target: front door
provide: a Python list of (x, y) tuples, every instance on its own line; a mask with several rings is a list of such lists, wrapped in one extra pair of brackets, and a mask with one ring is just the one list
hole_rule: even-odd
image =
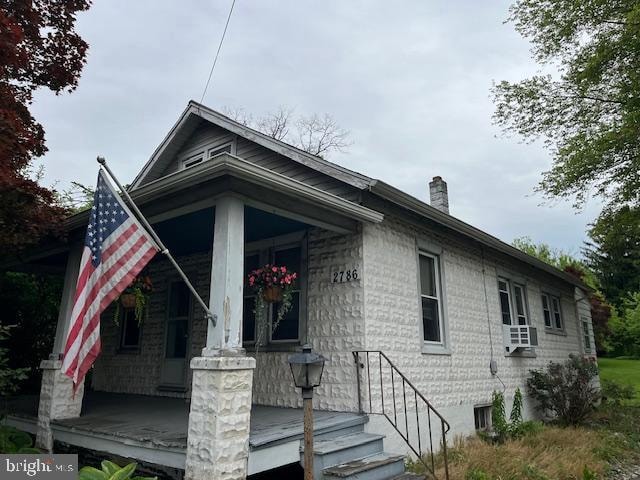
[(191, 294), (185, 283), (181, 281), (170, 282), (169, 290), (166, 321), (165, 348), (161, 374), (161, 387), (184, 389), (186, 381), (186, 364), (189, 348), (189, 333), (191, 310)]

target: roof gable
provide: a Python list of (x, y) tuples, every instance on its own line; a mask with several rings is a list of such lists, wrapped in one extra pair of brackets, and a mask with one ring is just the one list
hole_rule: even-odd
[(238, 143), (247, 140), (300, 165), (344, 183), (356, 189), (365, 189), (371, 184), (372, 180), (365, 176), (298, 149), (292, 146), (256, 131), (196, 102), (191, 101), (176, 123), (134, 180), (131, 188), (135, 189), (172, 171), (171, 164), (177, 159), (189, 140), (191, 146), (198, 143), (198, 132), (206, 125), (217, 127), (223, 137), (222, 130), (228, 135), (235, 135)]

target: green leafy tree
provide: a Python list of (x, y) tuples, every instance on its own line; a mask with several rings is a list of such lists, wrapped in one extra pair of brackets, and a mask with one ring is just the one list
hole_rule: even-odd
[(8, 354), (8, 350), (5, 346), (10, 335), (10, 331), (11, 327), (2, 325), (4, 326), (0, 326), (0, 396), (6, 396), (13, 393), (19, 389), (20, 382), (27, 378), (27, 373), (28, 369), (22, 368), (11, 368), (9, 364)]
[(623, 302), (631, 293), (640, 291), (640, 207), (623, 206), (617, 209), (606, 209), (592, 226), (588, 232), (591, 241), (585, 250), (585, 255), (590, 269), (595, 273), (603, 293), (612, 304), (620, 308)]
[(39, 363), (51, 353), (56, 326), (60, 300), (62, 293), (62, 278), (54, 276), (37, 275), (25, 273), (8, 272), (0, 275), (0, 304), (4, 305), (0, 312), (0, 325), (12, 325), (9, 339), (5, 339), (2, 343), (8, 354), (8, 367), (12, 369), (25, 368), (26, 379), (20, 383), (20, 391), (24, 393), (39, 393), (41, 373)]
[(496, 106), (494, 118), (498, 125), (529, 140), (543, 139), (553, 154), (553, 167), (544, 173), (539, 188), (549, 196), (574, 198), (579, 206), (593, 193), (599, 195), (612, 204), (625, 202), (640, 203), (640, 136), (637, 131), (640, 120), (640, 3), (633, 0), (517, 0), (510, 9), (509, 20), (520, 34), (531, 41), (534, 59), (549, 71), (553, 69), (554, 75), (539, 74), (516, 83), (503, 81), (494, 86), (493, 93)]
[(615, 311), (609, 323), (610, 334), (608, 340), (608, 350), (615, 356), (627, 356), (640, 357), (640, 292), (631, 295), (622, 301), (620, 311)]

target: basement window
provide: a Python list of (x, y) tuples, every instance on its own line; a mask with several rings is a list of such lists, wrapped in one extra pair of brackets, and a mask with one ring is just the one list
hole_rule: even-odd
[(491, 429), (492, 424), (491, 417), (491, 413), (492, 409), (491, 405), (482, 405), (474, 407), (474, 411), (475, 429), (478, 431), (486, 431)]

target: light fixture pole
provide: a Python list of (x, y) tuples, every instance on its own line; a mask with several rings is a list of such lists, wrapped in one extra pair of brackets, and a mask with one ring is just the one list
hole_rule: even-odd
[(313, 480), (313, 408), (312, 404), (313, 396), (313, 389), (320, 385), (322, 375), (326, 359), (321, 355), (312, 352), (310, 345), (306, 344), (302, 347), (302, 352), (290, 355), (288, 359), (296, 388), (302, 389), (304, 417), (304, 480)]

